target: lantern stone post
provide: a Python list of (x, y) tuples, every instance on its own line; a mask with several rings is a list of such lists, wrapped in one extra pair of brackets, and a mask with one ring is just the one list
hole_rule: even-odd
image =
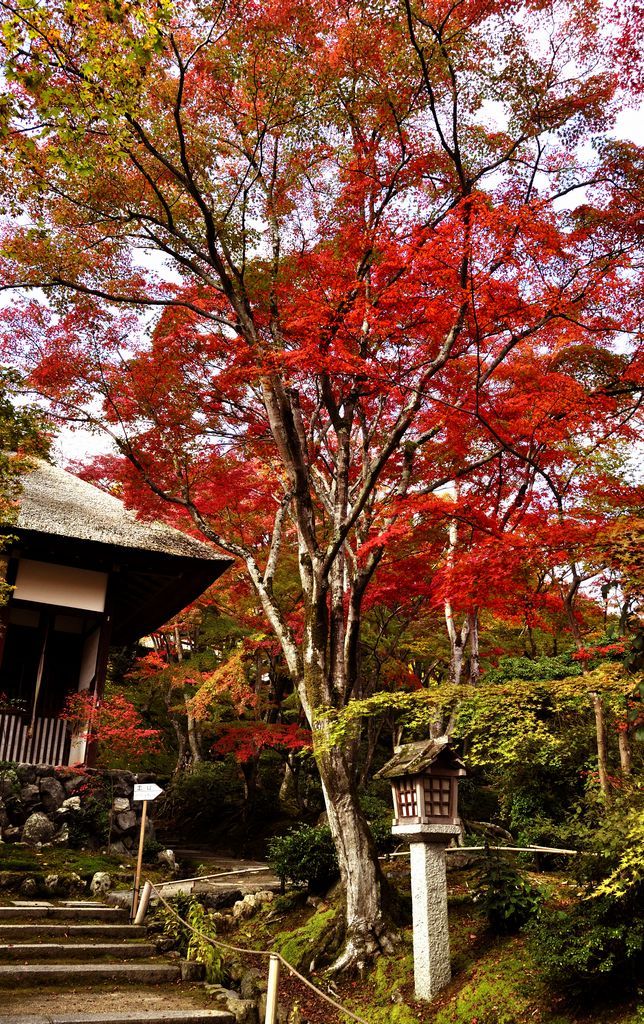
[(446, 847), (460, 832), (457, 809), (458, 779), (465, 774), (462, 764), (455, 756), (445, 738), (401, 745), (395, 749), (394, 756), (375, 776), (391, 780), (395, 812), (391, 834), (410, 843), (415, 995), (417, 999), (429, 1001), (451, 981), (447, 900)]

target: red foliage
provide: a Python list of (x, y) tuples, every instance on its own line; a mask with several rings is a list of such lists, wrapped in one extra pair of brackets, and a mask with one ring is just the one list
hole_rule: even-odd
[(114, 755), (135, 758), (158, 751), (160, 734), (158, 730), (145, 727), (140, 713), (126, 697), (117, 693), (107, 697), (97, 705), (92, 695), (87, 692), (80, 692), (69, 696), (60, 717), (68, 721), (89, 741), (94, 741)]
[(238, 762), (243, 763), (256, 758), (263, 750), (270, 749), (286, 752), (306, 749), (311, 746), (311, 733), (295, 725), (268, 724), (264, 722), (237, 723), (228, 726), (212, 748), (214, 752), (221, 755), (232, 754)]

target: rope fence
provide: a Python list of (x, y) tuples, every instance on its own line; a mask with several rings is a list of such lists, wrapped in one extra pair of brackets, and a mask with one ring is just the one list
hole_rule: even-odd
[[(278, 961), (284, 969), (309, 989), (318, 997), (330, 1005), (339, 1012), (345, 1014), (358, 1024), (371, 1024), (362, 1017), (355, 1013), (327, 994), (298, 971), (280, 954), (270, 950), (249, 949), (231, 944), (207, 935), (184, 920), (161, 893), (155, 883), (146, 880), (145, 887), (147, 894), (141, 901), (140, 908), (143, 912), (144, 918), (150, 896), (153, 891), (158, 899), (173, 916), (185, 927), (201, 939), (223, 950), (246, 955), (267, 957), (273, 961)], [(272, 1024), (274, 1018), (269, 1017), (271, 989), (269, 973), (269, 991), (267, 995), (267, 1016), (265, 1024)], [(276, 1001), (276, 980), (273, 974), (273, 997)]]

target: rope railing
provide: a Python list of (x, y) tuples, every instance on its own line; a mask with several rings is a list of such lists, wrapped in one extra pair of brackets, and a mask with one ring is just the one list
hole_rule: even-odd
[[(237, 946), (223, 941), (206, 934), (183, 919), (162, 894), (156, 884), (148, 880), (145, 884), (148, 894), (145, 904), (147, 906), (149, 895), (154, 890), (158, 899), (179, 922), (202, 940), (227, 951), (252, 956), (259, 956), (268, 957), (279, 962), (290, 974), (309, 989), (318, 997), (333, 1007), (337, 1011), (346, 1015), (358, 1024), (371, 1024), (362, 1017), (352, 1011), (330, 996), (304, 976), (279, 953), (270, 950), (252, 949)], [(144, 905), (142, 899), (141, 908)]]

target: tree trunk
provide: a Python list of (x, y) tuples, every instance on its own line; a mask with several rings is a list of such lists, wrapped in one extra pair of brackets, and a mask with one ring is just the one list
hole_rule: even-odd
[(470, 654), (470, 662), (469, 679), (470, 685), (477, 685), (480, 680), (480, 661), (479, 638), (479, 618), (478, 609), (475, 609), (468, 614)]
[(180, 721), (172, 715), (170, 719), (174, 729), (177, 740), (178, 747), (176, 765), (175, 764), (174, 774), (178, 774), (185, 766), (187, 745), (185, 732)]
[(188, 710), (189, 706), (189, 700), (186, 696), (186, 705), (187, 727), (188, 742), (193, 763), (200, 763), (203, 759), (201, 748), (198, 723), (193, 714)]
[(591, 694), (595, 716), (599, 782), (601, 794), (608, 800), (610, 797), (610, 791), (608, 769), (607, 746), (607, 738), (605, 718), (603, 705), (600, 696), (596, 693)]
[(342, 881), (346, 894), (346, 944), (342, 954), (332, 968), (337, 972), (350, 969), (362, 969), (376, 953), (393, 950), (381, 908), (383, 879), (371, 833), (359, 803), (353, 772), (342, 749), (326, 747), (322, 729), (318, 734), (322, 742), (317, 758), (329, 824), (336, 848)]
[(630, 741), (627, 729), (625, 728), (618, 731), (618, 739), (621, 773), (624, 778), (630, 777), (632, 772), (632, 763)]

